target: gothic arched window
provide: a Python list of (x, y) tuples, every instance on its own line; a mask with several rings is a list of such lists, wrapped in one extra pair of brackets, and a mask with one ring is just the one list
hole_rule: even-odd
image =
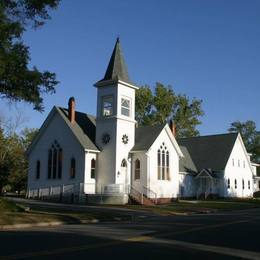
[(135, 161), (135, 176), (134, 174), (135, 177), (134, 178), (135, 180), (140, 179), (140, 161), (141, 160), (137, 159)]
[(76, 161), (74, 157), (72, 159), (71, 157), (70, 168), (70, 177), (74, 179), (76, 175)]
[(56, 140), (55, 140), (48, 152), (48, 179), (57, 179), (55, 178), (61, 179), (62, 177), (62, 159), (63, 161), (62, 149)]
[(127, 163), (125, 159), (123, 159), (121, 163), (121, 167), (127, 167)]
[(230, 179), (228, 179), (227, 182), (228, 186), (227, 184), (229, 190), (230, 188)]
[(91, 162), (91, 178), (94, 179), (95, 179), (96, 164), (96, 160), (94, 159), (92, 159)]
[(40, 162), (41, 161), (37, 160), (36, 167), (36, 179), (39, 179), (40, 177)]
[(157, 172), (158, 180), (170, 180), (170, 165), (169, 152), (167, 148), (163, 142), (162, 144), (158, 150), (157, 153)]

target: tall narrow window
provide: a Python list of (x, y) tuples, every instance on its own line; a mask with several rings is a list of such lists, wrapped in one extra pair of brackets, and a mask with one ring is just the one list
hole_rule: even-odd
[(251, 184), (250, 180), (248, 180), (248, 188), (250, 191), (250, 185), (251, 187), (250, 183)]
[(235, 178), (234, 185), (235, 185), (235, 189), (237, 189), (237, 180)]
[(52, 149), (50, 149), (48, 153), (48, 179), (52, 178)]
[(48, 152), (48, 179), (54, 179), (58, 178), (61, 179), (62, 175), (62, 167), (63, 153), (62, 149), (56, 140), (55, 140), (51, 146), (51, 147)]
[(102, 111), (103, 109), (102, 115), (106, 117), (108, 116), (112, 116), (113, 114), (113, 96), (106, 96), (102, 98)]
[(93, 159), (91, 161), (91, 179), (95, 179), (96, 165), (96, 161), (97, 160)]
[(123, 159), (121, 163), (121, 167), (127, 167), (127, 163), (125, 159)]
[(232, 166), (235, 166), (234, 159), (232, 159)]
[(157, 152), (157, 164), (158, 180), (170, 180), (170, 175), (169, 158), (169, 153), (164, 143), (160, 146), (160, 148)]
[(140, 161), (141, 160), (137, 159), (135, 161), (135, 180), (140, 179)]
[(245, 161), (243, 161), (243, 168), (245, 168)]
[(169, 153), (167, 150), (166, 155), (166, 176), (167, 180), (170, 180), (170, 173), (169, 158)]
[(76, 162), (75, 158), (71, 158), (70, 169), (70, 176), (71, 178), (75, 178), (76, 174)]
[(162, 180), (165, 180), (165, 152), (163, 149), (162, 154)]
[(157, 155), (157, 170), (158, 180), (162, 179), (161, 178), (161, 152), (162, 151), (158, 150)]
[(58, 149), (54, 148), (53, 153), (53, 179), (56, 179), (57, 165), (57, 150)]
[(240, 167), (240, 160), (238, 158), (238, 167)]
[(37, 160), (36, 167), (36, 179), (39, 179), (40, 177), (40, 162), (41, 161)]
[(230, 180), (229, 178), (227, 182), (228, 184), (228, 189), (230, 189)]
[(121, 98), (121, 114), (125, 116), (128, 116), (129, 118), (130, 114), (130, 100), (125, 98)]
[(62, 167), (63, 153), (62, 149), (60, 148), (58, 152), (58, 178), (61, 179), (62, 175)]
[(243, 178), (242, 183), (242, 188), (244, 191), (245, 187), (245, 183)]

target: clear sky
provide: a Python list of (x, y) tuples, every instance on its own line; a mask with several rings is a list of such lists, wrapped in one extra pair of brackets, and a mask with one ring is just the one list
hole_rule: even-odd
[(92, 84), (103, 77), (118, 34), (119, 35), (129, 74), (132, 80), (139, 85), (147, 84), (153, 87), (157, 81), (168, 85), (172, 85), (175, 92), (202, 99), (205, 115), (202, 119), (202, 124), (199, 128), (202, 134), (213, 134), (226, 132), (231, 122), (238, 120), (243, 121), (251, 119), (255, 121), (259, 130), (260, 123), (260, 0), (254, 0), (160, 0), (97, 0), (93, 1), (77, 0), (62, 0), (61, 4), (56, 11), (51, 12), (52, 19), (37, 31), (28, 30), (24, 36), (24, 40), (30, 48), (31, 56), (31, 65), (35, 65), (42, 70), (49, 70), (57, 73), (57, 78), (60, 82), (55, 95), (46, 95), (44, 99), (45, 112), (41, 113), (34, 111), (31, 106), (23, 103), (9, 106), (7, 102), (0, 100), (1, 113), (8, 115), (14, 115), (17, 110), (22, 110), (24, 115), (28, 120), (24, 126), (33, 127), (40, 127), (53, 105), (66, 106), (70, 96), (75, 96), (77, 110), (93, 114), (96, 112), (96, 90)]

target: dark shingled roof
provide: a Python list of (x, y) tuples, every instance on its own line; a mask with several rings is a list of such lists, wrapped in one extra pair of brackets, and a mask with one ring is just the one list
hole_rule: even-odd
[(90, 150), (99, 151), (99, 150), (95, 144), (96, 120), (95, 117), (81, 112), (76, 111), (75, 114), (75, 119), (76, 123), (74, 125), (69, 121), (68, 114), (68, 109), (60, 107), (56, 107), (64, 119), (67, 124), (75, 135), (78, 140), (84, 148)]
[[(198, 172), (206, 168), (210, 169), (214, 171), (224, 170), (230, 155), (233, 147), (239, 133), (229, 133), (227, 134), (213, 135), (209, 136), (205, 136), (186, 138), (181, 138), (177, 140), (178, 144), (182, 147), (186, 148)], [(183, 168), (190, 168), (190, 161), (189, 159), (186, 166), (184, 161)]]
[(131, 82), (128, 75), (127, 69), (123, 56), (120, 44), (119, 38), (118, 37), (111, 57), (105, 74), (104, 78), (98, 82), (96, 83), (98, 83), (109, 80), (121, 80), (127, 83), (131, 83)]
[(131, 151), (145, 151), (149, 149), (152, 145), (165, 126), (166, 125), (155, 125), (153, 126), (144, 126), (136, 128), (135, 135), (135, 144)]
[(187, 172), (196, 173), (197, 171), (197, 169), (186, 147), (184, 146), (180, 146), (180, 148), (184, 156), (185, 157), (180, 157), (179, 166), (179, 171), (182, 172)]

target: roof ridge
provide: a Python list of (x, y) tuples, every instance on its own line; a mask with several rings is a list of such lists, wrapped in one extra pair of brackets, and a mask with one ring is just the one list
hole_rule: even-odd
[[(96, 118), (96, 116), (88, 113), (83, 112), (76, 110), (74, 111), (77, 113), (79, 113), (84, 114), (88, 116), (90, 116)], [(68, 108), (63, 107), (59, 106), (56, 106), (60, 109), (63, 109), (67, 111), (68, 111)]]
[(238, 132), (232, 132), (228, 133), (216, 134), (211, 135), (195, 136), (189, 137), (177, 138), (177, 140), (190, 139), (194, 138), (195, 139), (207, 137), (214, 137), (228, 135), (237, 135), (240, 133)]

